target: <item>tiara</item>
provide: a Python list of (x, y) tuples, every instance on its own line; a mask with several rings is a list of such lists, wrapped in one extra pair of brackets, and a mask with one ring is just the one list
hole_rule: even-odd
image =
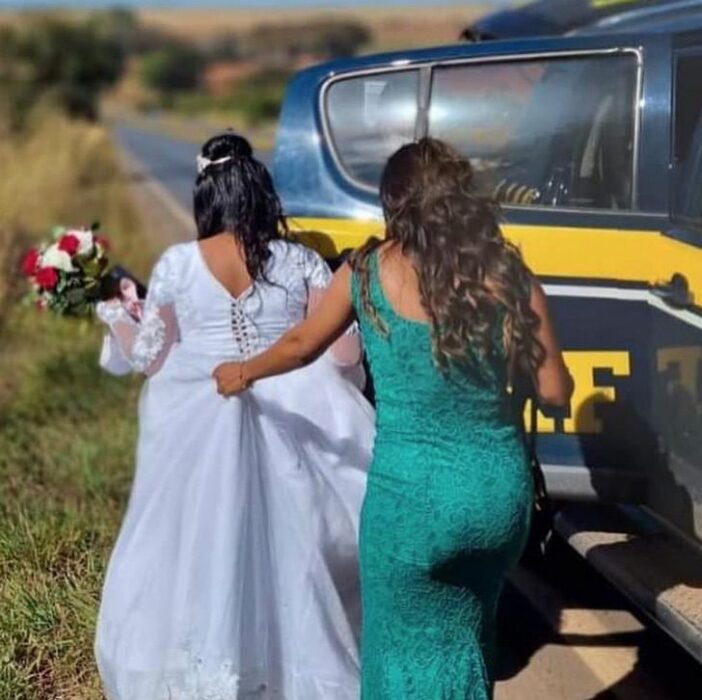
[(197, 170), (198, 174), (202, 174), (205, 170), (207, 168), (213, 165), (221, 164), (229, 161), (234, 158), (231, 156), (227, 156), (216, 160), (212, 160), (200, 154), (196, 158)]

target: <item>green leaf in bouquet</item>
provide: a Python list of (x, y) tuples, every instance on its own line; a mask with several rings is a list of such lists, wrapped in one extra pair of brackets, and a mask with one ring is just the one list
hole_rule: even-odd
[(67, 229), (65, 226), (54, 226), (51, 230), (51, 234), (54, 240), (58, 240), (62, 235), (66, 233)]
[(91, 224), (90, 229), (93, 233), (99, 230), (101, 225), (99, 221), (95, 221)]
[(86, 276), (97, 279), (103, 276), (104, 271), (108, 264), (105, 258), (93, 255), (91, 258), (80, 260), (79, 263), (80, 267)]
[(65, 313), (67, 306), (66, 300), (62, 296), (56, 295), (51, 297), (48, 301), (48, 308), (52, 311), (60, 315)]
[(92, 316), (93, 307), (91, 303), (85, 301), (80, 303), (68, 305), (65, 312), (65, 315), (77, 318), (85, 319)]
[(74, 289), (70, 289), (65, 293), (64, 297), (66, 301), (69, 306), (77, 306), (85, 302), (86, 295), (86, 291), (82, 288), (76, 288)]
[(78, 269), (81, 273), (85, 273), (86, 267), (90, 261), (91, 257), (90, 255), (86, 256), (80, 256), (76, 255), (73, 259), (73, 263)]
[(95, 304), (101, 300), (101, 287), (99, 283), (95, 282), (85, 287), (86, 301), (91, 304)]

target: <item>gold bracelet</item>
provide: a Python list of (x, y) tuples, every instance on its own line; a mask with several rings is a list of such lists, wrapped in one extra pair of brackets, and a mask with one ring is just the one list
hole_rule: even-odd
[(244, 369), (245, 365), (245, 360), (240, 365), (240, 381), (242, 389), (245, 390), (251, 386), (252, 382), (245, 377)]

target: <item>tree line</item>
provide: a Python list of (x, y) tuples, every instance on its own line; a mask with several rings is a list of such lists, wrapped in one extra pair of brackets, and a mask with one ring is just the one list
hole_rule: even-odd
[(57, 107), (71, 117), (97, 119), (101, 95), (116, 84), (124, 74), (131, 58), (138, 62), (140, 81), (166, 102), (175, 95), (197, 90), (208, 67), (216, 62), (254, 61), (261, 64), (261, 71), (251, 84), (265, 92), (268, 77), (277, 86), (287, 67), (303, 56), (321, 60), (330, 58), (352, 56), (372, 39), (369, 28), (354, 20), (316, 20), (303, 25), (263, 24), (245, 33), (224, 32), (213, 40), (201, 44), (177, 38), (157, 29), (143, 26), (135, 13), (120, 8), (78, 18), (62, 15), (43, 14), (28, 16), (19, 22), (0, 27), (0, 97), (10, 122), (19, 126), (35, 105), (45, 102)]

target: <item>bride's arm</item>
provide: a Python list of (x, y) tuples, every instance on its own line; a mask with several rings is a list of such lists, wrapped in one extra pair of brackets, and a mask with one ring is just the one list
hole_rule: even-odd
[(98, 315), (108, 326), (101, 362), (102, 366), (108, 371), (114, 368), (116, 374), (124, 374), (118, 370), (121, 364), (125, 369), (143, 373), (147, 376), (152, 376), (162, 367), (173, 344), (177, 341), (179, 336), (175, 310), (171, 304), (152, 308), (146, 307), (143, 316), (140, 320), (135, 319), (123, 308), (118, 308), (122, 301), (108, 303), (113, 307), (98, 309)]
[(98, 304), (97, 315), (108, 327), (100, 364), (107, 370), (115, 374), (124, 374), (129, 369), (151, 376), (161, 368), (172, 346), (179, 338), (179, 331), (174, 304), (176, 275), (170, 257), (167, 252), (156, 265), (152, 274), (146, 299), (142, 305), (136, 301), (135, 290), (124, 288), (124, 298)]
[(218, 391), (224, 395), (232, 395), (240, 392), (256, 380), (284, 373), (311, 363), (332, 345), (346, 330), (352, 322), (354, 317), (351, 295), (351, 268), (345, 263), (336, 273), (322, 300), (304, 321), (284, 334), (276, 343), (263, 353), (247, 361), (223, 363), (215, 370), (214, 375), (218, 385)]

